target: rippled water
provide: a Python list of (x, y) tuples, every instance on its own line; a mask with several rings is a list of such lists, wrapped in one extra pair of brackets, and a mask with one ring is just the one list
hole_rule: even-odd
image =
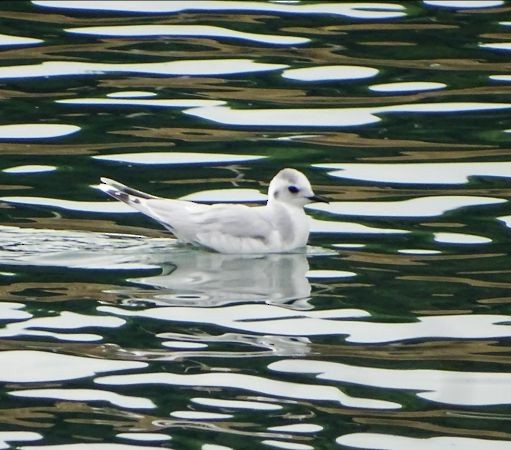
[[(511, 72), (511, 4), (504, 1), (423, 1), (412, 2), (102, 1), (7, 1), (0, 6), (0, 96), (3, 104), (0, 126), (1, 285), (0, 374), (0, 448), (74, 450), (160, 448), (215, 450), (257, 448), (306, 449), (430, 449), (491, 450), (511, 448), (510, 294)], [(309, 205), (313, 233), (306, 254), (223, 256), (182, 246), (156, 224), (109, 199), (95, 187), (104, 175), (157, 195), (203, 201), (263, 202), (270, 177), (285, 166), (304, 170), (318, 193), (332, 197), (332, 203)]]

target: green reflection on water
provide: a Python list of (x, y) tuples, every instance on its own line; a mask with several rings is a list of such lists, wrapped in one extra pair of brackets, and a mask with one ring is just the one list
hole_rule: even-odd
[[(212, 263), (194, 259), (194, 278), (182, 280), (175, 258), (182, 250), (172, 241), (150, 241), (170, 237), (155, 224), (136, 214), (106, 214), (2, 203), (2, 225), (22, 228), (13, 234), (2, 229), (2, 273), (0, 287), (3, 302), (16, 302), (36, 318), (54, 318), (63, 313), (109, 316), (98, 307), (119, 307), (132, 314), (159, 306), (175, 309), (175, 320), (127, 316), (121, 328), (89, 327), (67, 330), (36, 325), (0, 339), (1, 350), (31, 349), (62, 354), (150, 362), (146, 373), (217, 374), (218, 380), (233, 373), (292, 383), (334, 387), (351, 396), (400, 403), (400, 410), (353, 408), (331, 401), (296, 400), (243, 389), (155, 384), (100, 386), (120, 395), (142, 396), (156, 402), (153, 410), (126, 409), (106, 402), (11, 397), (9, 391), (26, 388), (99, 389), (91, 377), (47, 383), (8, 384), (1, 391), (0, 431), (39, 431), (45, 438), (32, 445), (86, 442), (137, 443), (116, 438), (117, 432), (161, 432), (173, 436), (171, 442), (153, 442), (146, 445), (199, 449), (205, 443), (234, 447), (267, 448), (261, 441), (274, 440), (321, 448), (334, 448), (336, 438), (348, 433), (367, 432), (413, 437), (464, 437), (509, 442), (508, 403), (471, 405), (435, 403), (417, 396), (415, 391), (320, 380), (308, 373), (276, 373), (267, 368), (272, 362), (294, 357), (360, 366), (390, 369), (509, 373), (509, 336), (477, 335), (461, 338), (449, 338), (449, 315), (509, 315), (509, 229), (496, 218), (511, 215), (508, 203), (456, 209), (440, 216), (416, 218), (340, 216), (311, 211), (315, 219), (410, 231), (406, 234), (316, 233), (310, 243), (335, 252), (306, 258), (311, 270), (352, 271), (356, 278), (298, 278), (310, 288), (310, 293), (280, 301), (270, 297), (254, 273), (240, 272), (243, 285), (226, 300), (222, 286), (192, 284), (202, 277), (218, 279)], [(0, 16), (5, 34), (45, 39), (43, 45), (1, 47), (2, 66), (35, 65), (47, 61), (75, 61), (95, 63), (145, 63), (197, 59), (247, 59), (297, 68), (327, 65), (358, 65), (376, 68), (380, 74), (370, 79), (305, 82), (282, 78), (280, 70), (226, 75), (172, 76), (130, 73), (97, 73), (88, 75), (1, 79), (2, 123), (60, 123), (81, 126), (82, 132), (57, 139), (1, 139), (2, 169), (29, 164), (56, 165), (56, 172), (33, 174), (0, 174), (0, 196), (31, 196), (83, 201), (107, 201), (101, 193), (91, 188), (104, 175), (157, 195), (175, 197), (209, 189), (248, 188), (266, 191), (268, 181), (281, 167), (292, 166), (306, 172), (318, 193), (327, 194), (336, 201), (393, 201), (446, 194), (509, 198), (508, 178), (473, 176), (468, 183), (451, 185), (382, 183), (333, 177), (312, 163), (505, 162), (509, 160), (508, 110), (425, 114), (405, 112), (381, 115), (379, 123), (350, 127), (225, 126), (184, 114), (181, 108), (58, 104), (60, 99), (103, 98), (114, 91), (154, 91), (162, 99), (224, 100), (232, 109), (344, 108), (451, 102), (509, 102), (510, 86), (487, 77), (511, 71), (508, 52), (480, 48), (479, 43), (509, 42), (508, 28), (499, 24), (509, 11), (509, 5), (485, 10), (457, 10), (425, 7), (421, 2), (406, 2), (406, 18), (375, 21), (334, 16), (218, 11), (154, 15), (44, 9), (28, 2), (3, 2)], [(250, 320), (241, 318), (239, 326), (211, 321), (204, 307), (266, 305), (283, 307), (289, 314), (354, 309), (371, 313), (352, 322), (389, 325), (416, 324), (424, 318), (446, 316), (446, 328), (416, 338), (368, 343), (347, 340), (348, 334), (307, 335), (307, 327), (265, 334), (244, 330)], [(191, 37), (100, 37), (68, 34), (63, 29), (93, 25), (183, 24), (220, 26), (244, 32), (308, 37), (309, 44), (283, 47), (223, 38)], [(93, 160), (91, 156), (155, 151), (266, 156), (257, 161), (187, 165), (140, 165)], [(269, 401), (283, 407), (273, 412), (198, 406), (190, 400), (195, 397)], [(437, 91), (381, 94), (368, 90), (369, 85), (409, 81), (443, 82), (448, 87)], [(488, 244), (441, 243), (433, 239), (438, 232), (471, 234), (492, 239)], [(229, 414), (233, 417), (216, 421), (170, 417), (172, 411), (203, 411)], [(266, 428), (297, 423), (320, 424), (324, 430), (313, 433), (274, 432)], [(144, 236), (130, 254), (131, 240), (110, 242), (100, 233), (125, 233)], [(128, 261), (132, 268), (82, 268), (78, 264), (94, 260), (97, 264)], [(179, 320), (177, 313), (188, 306), (204, 321)], [(200, 348), (165, 348), (165, 340), (208, 345)], [(180, 285), (143, 284), (139, 280), (162, 276)], [(69, 334), (98, 334), (98, 341), (71, 341)], [(398, 253), (404, 249), (440, 250), (440, 254), (424, 255)], [(77, 238), (44, 229), (85, 232)], [(246, 299), (252, 284), (263, 299)], [(335, 248), (341, 243), (364, 244), (363, 248)], [(24, 319), (2, 319), (6, 329)], [(155, 268), (134, 267), (149, 260)], [(53, 331), (60, 336), (40, 335), (37, 331)], [(505, 319), (497, 329), (509, 327)]]

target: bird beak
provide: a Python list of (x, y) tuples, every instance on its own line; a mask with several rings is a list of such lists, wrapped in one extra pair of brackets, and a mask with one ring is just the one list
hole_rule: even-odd
[(318, 202), (329, 203), (329, 199), (326, 199), (328, 198), (317, 195), (312, 195), (314, 196), (306, 197), (312, 202)]

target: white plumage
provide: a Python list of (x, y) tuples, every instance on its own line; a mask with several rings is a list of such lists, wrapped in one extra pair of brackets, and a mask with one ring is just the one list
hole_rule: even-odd
[(157, 221), (170, 231), (181, 241), (213, 250), (222, 253), (238, 254), (257, 253), (278, 253), (287, 252), (306, 246), (309, 235), (309, 222), (303, 208), (308, 203), (315, 201), (327, 201), (323, 198), (315, 195), (308, 180), (304, 174), (294, 169), (287, 168), (280, 171), (272, 180), (269, 187), (267, 205), (251, 207), (239, 204), (217, 204), (209, 205), (180, 200), (166, 199), (141, 192), (110, 179), (102, 178), (100, 187), (103, 191)]

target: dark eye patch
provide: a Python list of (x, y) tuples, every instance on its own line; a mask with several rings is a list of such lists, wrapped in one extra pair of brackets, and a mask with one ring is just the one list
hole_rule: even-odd
[(288, 189), (288, 191), (294, 194), (298, 193), (300, 189), (295, 186), (289, 186)]

